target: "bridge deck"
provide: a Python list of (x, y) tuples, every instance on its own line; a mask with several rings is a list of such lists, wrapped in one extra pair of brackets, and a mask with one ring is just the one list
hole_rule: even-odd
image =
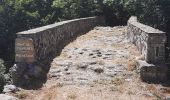
[(151, 90), (147, 88), (150, 87), (152, 89), (152, 85), (149, 85), (140, 81), (139, 76), (136, 72), (137, 70), (135, 67), (135, 59), (140, 57), (140, 54), (135, 46), (129, 42), (127, 40), (125, 35), (126, 27), (118, 26), (113, 28), (109, 27), (97, 27), (93, 30), (86, 34), (79, 37), (74, 41), (65, 47), (62, 51), (61, 55), (55, 58), (51, 64), (51, 68), (49, 72), (49, 78), (47, 82), (41, 90), (37, 90), (37, 92), (33, 93), (33, 96), (29, 95), (26, 99), (34, 98), (36, 100), (40, 99), (45, 100), (51, 98), (50, 100), (98, 100), (115, 100), (119, 99), (123, 100), (127, 99), (132, 100), (130, 99), (138, 100), (140, 97), (140, 100), (145, 99), (153, 99), (157, 97), (153, 95)]

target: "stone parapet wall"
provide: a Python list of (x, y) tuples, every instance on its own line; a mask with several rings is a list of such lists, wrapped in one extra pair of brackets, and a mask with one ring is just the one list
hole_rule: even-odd
[[(25, 61), (27, 62), (27, 58), (28, 59), (33, 59), (35, 60), (30, 63), (35, 62), (39, 62), (49, 59), (47, 58), (52, 56), (50, 55), (54, 55), (59, 48), (59, 46), (65, 42), (66, 41), (75, 36), (79, 35), (88, 31), (98, 25), (103, 25), (104, 23), (104, 19), (101, 17), (88, 17), (90, 18), (85, 18), (70, 20), (57, 23), (45, 26), (39, 28), (33, 29), (26, 31), (17, 33), (17, 39), (15, 40), (22, 39), (22, 38), (26, 41), (27, 39), (33, 41), (34, 55), (32, 57), (25, 57), (25, 58), (21, 56), (16, 57), (16, 61), (17, 62), (24, 62), (17, 58), (23, 58), (26, 59)], [(18, 47), (17, 45), (16, 43), (16, 47)], [(28, 61), (29, 63), (30, 61), (30, 60)]]
[(137, 19), (137, 17), (132, 16), (128, 21), (127, 36), (130, 41), (130, 42), (134, 43), (142, 54), (145, 61), (147, 61), (149, 63), (161, 63), (165, 62), (165, 48), (166, 36), (165, 32), (163, 32), (159, 30), (155, 29), (151, 27), (138, 22)]
[(53, 58), (57, 56), (61, 51), (62, 48), (70, 41), (79, 35), (80, 35), (89, 31), (95, 27), (95, 26), (104, 25), (105, 23), (104, 18), (102, 17), (89, 17), (87, 18), (83, 18), (65, 21), (37, 28), (17, 33), (17, 37), (15, 43), (15, 60), (16, 64), (11, 68), (11, 73), (14, 85), (25, 86), (30, 86), (28, 85), (35, 86), (40, 85), (42, 81), (46, 79), (47, 75), (46, 77), (48, 71), (50, 67), (50, 62), (52, 62)]

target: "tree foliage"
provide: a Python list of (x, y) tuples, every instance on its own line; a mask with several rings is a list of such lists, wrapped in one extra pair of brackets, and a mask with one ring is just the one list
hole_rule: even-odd
[(136, 15), (139, 19), (141, 22), (168, 32), (170, 31), (170, 1), (168, 0), (0, 0), (0, 58), (3, 58), (9, 65), (13, 63), (14, 59), (14, 49), (15, 37), (17, 32), (22, 31), (33, 28), (61, 21), (71, 19), (83, 17), (87, 17), (92, 16), (101, 15), (105, 16), (107, 24), (110, 25), (125, 25), (128, 19), (131, 15)]

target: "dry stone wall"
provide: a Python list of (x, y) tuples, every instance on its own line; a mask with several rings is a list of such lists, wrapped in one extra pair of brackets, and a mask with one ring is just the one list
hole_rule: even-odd
[[(17, 38), (16, 40), (25, 38), (24, 39), (25, 41), (30, 40), (34, 41), (33, 42), (33, 46), (35, 52), (34, 56), (31, 56), (34, 58), (34, 62), (38, 62), (49, 58), (47, 57), (51, 57), (50, 56), (55, 54), (59, 46), (66, 41), (71, 38), (82, 33), (84, 33), (90, 30), (94, 27), (98, 25), (100, 25), (104, 23), (104, 19), (103, 21), (102, 17), (91, 17), (89, 18), (84, 18), (72, 20), (66, 21), (61, 22), (53, 24), (38, 28), (22, 32), (17, 33)], [(15, 58), (23, 58), (25, 57), (15, 55), (18, 56)], [(16, 59), (16, 62), (23, 62), (23, 61)], [(18, 47), (17, 44), (16, 42), (16, 47)], [(22, 43), (24, 42), (23, 40)], [(28, 59), (30, 58), (29, 56)]]
[(29, 84), (33, 85), (34, 82), (36, 85), (35, 81), (42, 80), (40, 77), (44, 78), (49, 69), (50, 65), (49, 65), (53, 57), (55, 57), (57, 53), (57, 52), (61, 51), (58, 49), (62, 49), (62, 45), (63, 45), (70, 39), (79, 35), (87, 32), (96, 26), (105, 24), (104, 18), (102, 17), (90, 17), (86, 18), (83, 18), (65, 21), (37, 28), (17, 33), (17, 36), (15, 44), (15, 51), (16, 55), (15, 56), (15, 60), (16, 64), (12, 67), (11, 71), (13, 79), (13, 83), (17, 85), (19, 84), (24, 85)]
[(163, 32), (159, 30), (155, 29), (151, 27), (138, 22), (136, 17), (132, 16), (134, 17), (131, 17), (128, 21), (128, 23), (127, 36), (130, 41), (136, 45), (142, 54), (144, 58), (144, 60), (145, 60), (149, 63), (163, 63), (165, 60), (165, 48), (166, 36), (165, 32)]
[(155, 83), (166, 82), (168, 78), (168, 68), (165, 63), (165, 49), (166, 37), (165, 32), (155, 29), (151, 27), (138, 22), (136, 17), (132, 16), (128, 21), (127, 36), (130, 41), (131, 42), (135, 44), (141, 53), (143, 58), (143, 60), (138, 60), (137, 63), (137, 68), (139, 69), (141, 81), (142, 80), (146, 82), (153, 82)]

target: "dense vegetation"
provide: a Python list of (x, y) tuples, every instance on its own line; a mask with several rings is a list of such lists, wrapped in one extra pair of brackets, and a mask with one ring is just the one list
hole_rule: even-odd
[[(106, 21), (108, 25), (125, 25), (127, 21), (127, 20), (131, 15), (135, 15), (138, 16), (139, 20), (144, 23), (159, 29), (169, 32), (170, 30), (170, 0), (0, 0), (0, 58), (3, 58), (5, 61), (5, 66), (9, 66), (6, 69), (5, 73), (7, 73), (9, 69), (12, 65), (14, 61), (14, 42), (15, 36), (17, 32), (37, 27), (65, 20), (76, 18), (93, 16), (98, 15), (102, 15), (106, 17)], [(0, 63), (0, 66), (4, 64)]]

